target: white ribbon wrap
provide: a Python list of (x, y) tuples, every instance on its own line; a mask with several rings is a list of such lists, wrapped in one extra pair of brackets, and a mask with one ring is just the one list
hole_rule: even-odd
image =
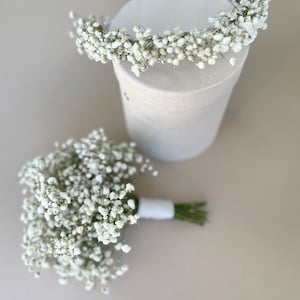
[(175, 207), (173, 201), (156, 199), (142, 198), (140, 198), (139, 201), (138, 210), (138, 214), (140, 218), (149, 219), (155, 219), (160, 220), (173, 219), (175, 214)]

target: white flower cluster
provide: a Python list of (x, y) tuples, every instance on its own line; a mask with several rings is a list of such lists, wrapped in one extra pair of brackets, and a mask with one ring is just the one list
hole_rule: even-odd
[(24, 211), (21, 217), (26, 226), (22, 245), (25, 250), (23, 257), (26, 266), (38, 276), (41, 269), (53, 265), (60, 277), (59, 282), (63, 284), (72, 278), (86, 281), (86, 289), (92, 289), (98, 281), (102, 287), (102, 292), (107, 294), (108, 290), (105, 285), (108, 279), (113, 279), (124, 274), (127, 269), (127, 265), (122, 265), (117, 255), (118, 251), (128, 253), (131, 248), (122, 241), (122, 233), (126, 224), (135, 224), (138, 218), (137, 211), (137, 198), (133, 193), (135, 188), (130, 182), (133, 176), (139, 172), (154, 171), (149, 161), (136, 151), (135, 143), (115, 145), (106, 138), (105, 132), (101, 129), (91, 133), (87, 138), (83, 138), (80, 142), (69, 140), (62, 145), (56, 144), (56, 150), (52, 153), (38, 157), (24, 166), (19, 174), (21, 184), (26, 186), (24, 192), (26, 196), (23, 206)]
[[(86, 53), (91, 60), (98, 61), (105, 63), (110, 60), (119, 63), (126, 60), (132, 64), (132, 70), (136, 76), (140, 76), (140, 73), (156, 63), (167, 63), (178, 66), (182, 60), (186, 59), (196, 64), (200, 69), (204, 69), (206, 65), (214, 65), (219, 58), (225, 58), (224, 54), (230, 52), (237, 53), (241, 51), (243, 46), (247, 46), (255, 40), (258, 29), (266, 29), (266, 21), (268, 16), (269, 0), (230, 0), (234, 8), (231, 12), (221, 12), (218, 17), (209, 18), (211, 26), (203, 30), (194, 29), (189, 32), (182, 31), (177, 28), (172, 31), (166, 30), (162, 36), (151, 34), (151, 29), (145, 29), (140, 26), (136, 26), (132, 29), (135, 33), (135, 38), (130, 35), (127, 29), (123, 28), (115, 31), (109, 31), (109, 20), (98, 21), (92, 16), (86, 19), (77, 16), (71, 11), (70, 16), (74, 21), (75, 33), (71, 34), (76, 37), (76, 44), (80, 54)], [(235, 57), (229, 58), (229, 63), (235, 65)]]

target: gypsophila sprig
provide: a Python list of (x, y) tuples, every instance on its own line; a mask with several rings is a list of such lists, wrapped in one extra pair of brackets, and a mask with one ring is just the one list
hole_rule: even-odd
[(136, 223), (138, 218), (135, 197), (133, 193), (135, 188), (130, 182), (135, 174), (153, 170), (148, 160), (138, 153), (134, 143), (122, 143), (116, 146), (106, 138), (105, 132), (101, 129), (91, 133), (87, 138), (83, 138), (80, 142), (69, 140), (62, 145), (56, 144), (55, 152), (36, 158), (25, 165), (20, 173), (20, 182), (27, 189), (23, 206), (24, 212), (20, 218), (26, 226), (22, 245), (25, 250), (23, 257), (26, 266), (39, 277), (40, 269), (52, 265), (60, 276), (59, 283), (66, 284), (70, 279), (85, 280), (87, 290), (92, 289), (98, 281), (102, 287), (102, 292), (107, 293), (108, 289), (104, 286), (109, 279), (114, 279), (124, 274), (127, 270), (127, 266), (121, 263), (118, 252), (128, 253), (131, 247), (123, 242), (123, 230), (126, 225)]
[(24, 252), (22, 257), (29, 271), (35, 272), (35, 278), (40, 277), (42, 268), (54, 267), (58, 274), (60, 283), (65, 284), (71, 279), (84, 280), (86, 289), (90, 290), (98, 286), (104, 295), (109, 292), (106, 285), (108, 281), (124, 274), (128, 268), (121, 260), (121, 253), (127, 254), (132, 248), (124, 241), (124, 230), (126, 226), (136, 224), (139, 218), (146, 218), (162, 220), (171, 219), (177, 219), (201, 225), (205, 224), (207, 220), (207, 213), (205, 209), (205, 202), (175, 204), (169, 200), (139, 198), (135, 193), (135, 187), (131, 182), (135, 175), (148, 172), (157, 177), (157, 172), (150, 163), (149, 159), (145, 158), (137, 151), (134, 143), (125, 143), (115, 144), (109, 141), (102, 129), (93, 132), (78, 142), (72, 139), (62, 144), (56, 143), (54, 152), (36, 158), (24, 166), (19, 175), (21, 184), (25, 186), (24, 192), (25, 196), (21, 218), (25, 226), (22, 245)]
[[(135, 26), (133, 29), (135, 37), (131, 36), (128, 30), (124, 28), (113, 31), (109, 29), (111, 20), (103, 18), (98, 21), (93, 15), (86, 19), (82, 18), (71, 12), (70, 16), (74, 23), (75, 30), (72, 36), (75, 40), (79, 54), (86, 53), (89, 59), (99, 62), (106, 63), (109, 61), (119, 63), (126, 60), (132, 64), (131, 70), (136, 76), (140, 76), (140, 73), (157, 63), (168, 63), (178, 67), (179, 63), (186, 59), (194, 64), (202, 70), (208, 65), (215, 65), (218, 59), (223, 58), (225, 53), (237, 53), (241, 51), (243, 46), (247, 46), (255, 40), (258, 30), (267, 28), (266, 22), (268, 15), (269, 4), (270, 0), (229, 0), (232, 4), (234, 9), (230, 12), (220, 12), (218, 16), (209, 18), (210, 27), (203, 29), (192, 29), (189, 33), (178, 29), (164, 31), (164, 35), (151, 35), (151, 29), (146, 29), (141, 26)], [(231, 65), (235, 65), (235, 57), (231, 57), (227, 60)]]

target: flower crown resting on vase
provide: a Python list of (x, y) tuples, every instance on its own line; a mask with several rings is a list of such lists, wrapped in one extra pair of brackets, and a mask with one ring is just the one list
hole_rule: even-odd
[[(126, 28), (122, 28), (115, 30), (110, 30), (111, 19), (103, 18), (97, 20), (93, 15), (85, 19), (70, 11), (70, 18), (74, 20), (75, 31), (70, 35), (75, 38), (79, 54), (86, 53), (89, 59), (106, 63), (110, 60), (119, 63), (123, 61), (129, 61), (132, 65), (131, 70), (137, 76), (156, 63), (167, 63), (178, 66), (182, 60), (186, 59), (192, 62), (201, 69), (205, 68), (206, 64), (213, 65), (221, 58), (225, 58), (224, 54), (230, 52), (237, 53), (241, 51), (243, 46), (247, 46), (253, 42), (256, 38), (258, 29), (267, 29), (266, 21), (268, 16), (269, 4), (270, 0), (229, 0), (233, 6), (233, 10), (229, 12), (220, 12), (217, 17), (211, 17), (207, 20), (212, 25), (204, 29), (193, 29), (189, 32), (183, 31), (178, 28), (164, 31), (163, 35), (151, 35), (151, 29), (146, 29), (141, 26), (134, 26), (135, 37), (132, 36)], [(235, 65), (235, 58), (231, 57), (228, 61), (231, 65)]]

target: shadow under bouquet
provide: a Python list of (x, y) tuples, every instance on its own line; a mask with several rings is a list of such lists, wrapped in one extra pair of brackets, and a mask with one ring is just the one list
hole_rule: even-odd
[(155, 176), (159, 173), (153, 169), (149, 159), (145, 158), (138, 152), (134, 143), (125, 143), (115, 144), (108, 139), (103, 129), (94, 131), (78, 142), (72, 139), (62, 144), (56, 143), (55, 150), (51, 153), (37, 157), (23, 167), (19, 174), (21, 183), (24, 187), (24, 193), (23, 212), (20, 218), (25, 225), (22, 246), (24, 250), (22, 257), (26, 266), (36, 277), (40, 277), (40, 269), (52, 266), (59, 276), (59, 282), (64, 285), (71, 279), (85, 281), (85, 286), (88, 291), (98, 286), (105, 295), (109, 292), (107, 282), (124, 274), (129, 267), (121, 261), (121, 253), (127, 253), (132, 249), (124, 240), (124, 230), (126, 226), (136, 224), (139, 218), (162, 219), (178, 219), (202, 225), (206, 223), (207, 217), (204, 202), (176, 204), (166, 200), (140, 198), (135, 192), (135, 188), (131, 181), (138, 174), (149, 173)]

